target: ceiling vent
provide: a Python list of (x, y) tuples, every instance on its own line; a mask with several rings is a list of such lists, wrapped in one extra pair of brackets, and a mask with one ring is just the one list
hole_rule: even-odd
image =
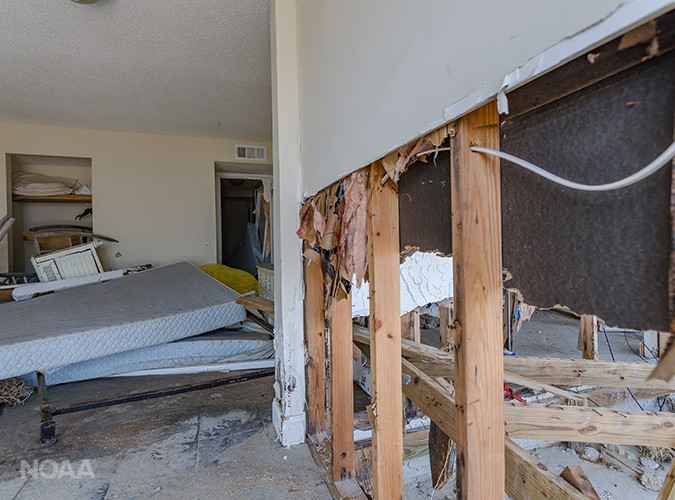
[(238, 160), (255, 160), (259, 161), (263, 160), (267, 160), (267, 155), (266, 153), (267, 149), (265, 146), (243, 145), (235, 145), (235, 158)]

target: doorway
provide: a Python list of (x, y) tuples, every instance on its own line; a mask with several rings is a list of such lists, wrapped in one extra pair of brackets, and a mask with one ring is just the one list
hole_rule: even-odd
[(216, 173), (218, 262), (225, 265), (248, 272), (257, 277), (257, 265), (272, 262), (272, 234), (271, 191), (272, 177), (267, 175), (251, 175), (231, 173)]

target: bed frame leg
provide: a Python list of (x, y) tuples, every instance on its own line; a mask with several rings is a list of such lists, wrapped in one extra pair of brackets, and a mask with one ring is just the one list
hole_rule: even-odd
[(40, 372), (36, 372), (38, 398), (39, 400), (41, 414), (40, 433), (40, 444), (43, 446), (48, 446), (57, 442), (56, 433), (56, 427), (48, 400), (47, 393), (47, 388), (44, 374)]

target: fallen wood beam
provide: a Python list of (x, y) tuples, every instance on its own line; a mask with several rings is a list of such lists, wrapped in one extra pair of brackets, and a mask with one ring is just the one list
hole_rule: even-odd
[(675, 375), (675, 346), (671, 346), (665, 353), (656, 367), (649, 376), (649, 380), (653, 382), (669, 382), (673, 380), (673, 375)]
[[(632, 394), (625, 388), (604, 388), (600, 389), (595, 389), (579, 393), (579, 395), (589, 402), (588, 406), (611, 408), (633, 402), (633, 398), (642, 401), (664, 396), (672, 392), (668, 390), (661, 390), (641, 389), (631, 390)], [(536, 401), (548, 404), (565, 404), (566, 398), (558, 396), (554, 398), (543, 401)]]
[[(509, 438), (505, 438), (505, 489), (509, 496), (514, 499), (532, 500), (541, 498), (560, 499), (572, 499), (583, 500), (584, 496), (541, 463), (526, 451), (517, 445)], [(455, 422), (455, 401), (449, 397), (443, 387), (406, 360), (402, 360), (403, 373), (411, 377), (410, 383), (403, 385), (403, 392), (432, 419), (445, 434), (451, 439), (456, 439)]]
[(614, 444), (620, 444), (665, 447), (675, 447), (675, 414), (664, 412), (657, 413), (631, 410), (620, 410), (586, 407), (512, 403), (507, 403), (505, 409), (505, 425), (506, 435), (512, 438)]
[(508, 384), (515, 384), (532, 390), (536, 393), (548, 392), (557, 396), (562, 399), (564, 403), (568, 402), (585, 406), (587, 401), (585, 397), (548, 384), (544, 384), (530, 378), (506, 371), (504, 373), (504, 382)]
[(274, 314), (274, 302), (271, 300), (251, 295), (237, 297), (236, 302), (244, 306), (249, 309), (257, 310), (271, 314)]
[(600, 498), (589, 479), (583, 470), (581, 466), (575, 465), (565, 467), (560, 476), (562, 478), (586, 496), (589, 500), (600, 500)]

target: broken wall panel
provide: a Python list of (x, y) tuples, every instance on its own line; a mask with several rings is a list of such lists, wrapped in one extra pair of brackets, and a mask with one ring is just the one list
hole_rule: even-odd
[[(671, 240), (670, 205), (671, 168), (666, 167), (642, 182), (621, 190), (606, 192), (580, 192), (556, 185), (503, 160), (502, 165), (503, 228), (503, 262), (514, 278), (507, 286), (522, 290), (526, 302), (542, 307), (564, 305), (579, 313), (595, 314), (611, 324), (640, 329), (669, 330), (668, 281)], [(501, 126), (501, 149), (532, 162), (560, 176), (583, 183), (600, 184), (626, 177), (649, 163), (673, 142), (673, 117), (675, 109), (675, 59), (672, 53), (652, 60), (532, 111), (513, 118), (506, 117)]]
[(418, 162), (410, 166), (399, 180), (399, 205), (400, 247), (402, 251), (406, 246), (417, 247), (422, 251), (438, 251), (449, 256), (452, 249), (452, 231), (449, 223), (451, 210), (450, 175), (450, 152), (439, 152), (435, 160), (432, 153), (428, 157), (428, 163)]

